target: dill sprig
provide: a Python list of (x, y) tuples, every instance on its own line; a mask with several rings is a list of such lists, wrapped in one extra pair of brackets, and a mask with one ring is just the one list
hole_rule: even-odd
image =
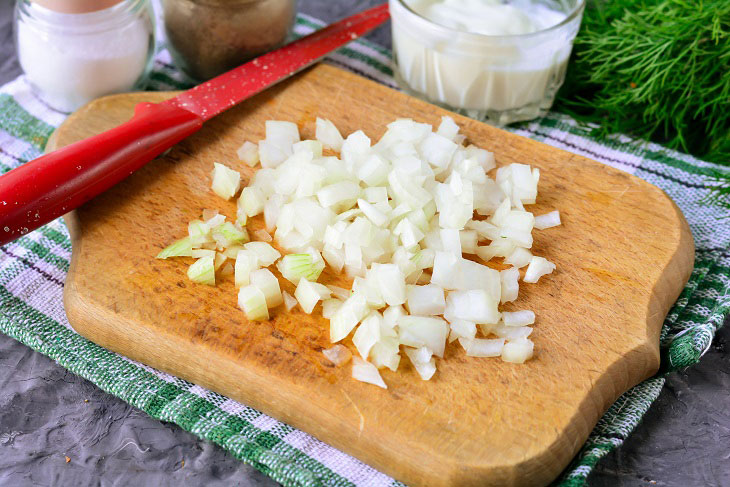
[(690, 153), (707, 160), (730, 165), (730, 0), (588, 0), (581, 31), (575, 41), (574, 54), (565, 85), (561, 90), (556, 107), (585, 122), (596, 122), (601, 126), (591, 135), (604, 136), (613, 133), (627, 133), (642, 139), (658, 141), (670, 148)]

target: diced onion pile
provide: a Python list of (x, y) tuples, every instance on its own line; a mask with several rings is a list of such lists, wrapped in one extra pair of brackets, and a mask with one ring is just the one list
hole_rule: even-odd
[[(473, 145), (464, 145), (465, 138), (451, 117), (444, 117), (435, 132), (430, 125), (403, 118), (390, 123), (383, 137), (374, 145), (366, 134), (359, 130), (344, 138), (330, 120), (316, 119), (316, 140), (301, 141), (297, 125), (287, 121), (266, 121), (266, 138), (257, 144), (246, 141), (236, 154), (248, 166), (263, 165), (238, 197), (236, 222), (230, 222), (215, 210), (204, 210), (203, 219), (189, 222), (188, 236), (164, 249), (157, 258), (188, 256), (198, 259), (189, 268), (188, 277), (199, 284), (216, 285), (216, 274), (232, 274), (239, 289), (238, 303), (249, 320), (269, 320), (271, 310), (283, 304), (288, 311), (298, 305), (306, 313), (313, 313), (321, 302), (321, 314), (330, 321), (330, 342), (339, 343), (350, 335), (360, 357), (353, 357), (353, 378), (386, 388), (378, 369), (386, 367), (396, 372), (403, 350), (422, 379), (427, 381), (436, 373), (436, 357), (443, 358), (446, 343), (458, 341), (469, 357), (498, 357), (507, 362), (522, 363), (533, 356), (533, 342), (529, 339), (536, 314), (530, 310), (500, 311), (500, 305), (518, 299), (520, 271), (524, 267), (523, 282), (534, 283), (555, 269), (554, 263), (531, 253), (533, 228), (544, 229), (561, 224), (558, 211), (535, 217), (523, 207), (536, 201), (540, 170), (520, 163), (497, 168), (495, 180), (486, 174), (496, 167), (493, 154)], [(241, 177), (238, 172), (216, 162), (212, 175), (212, 190), (227, 201), (239, 194)], [(351, 290), (317, 282), (326, 266), (353, 279)], [(350, 361), (349, 349), (336, 344), (322, 353), (337, 366)], [(258, 241), (251, 241), (245, 227), (249, 218), (263, 214), (266, 230), (253, 232)], [(282, 292), (277, 277), (267, 267), (274, 265), (282, 277), (297, 286), (293, 296)], [(500, 271), (464, 257), (464, 253), (485, 262), (500, 256), (510, 268)], [(270, 243), (271, 237), (287, 253), (283, 256)]]

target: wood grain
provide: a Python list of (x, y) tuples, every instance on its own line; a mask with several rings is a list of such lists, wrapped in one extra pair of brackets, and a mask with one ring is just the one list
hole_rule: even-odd
[[(349, 367), (335, 368), (322, 356), (321, 349), (329, 346), (327, 322), (320, 317), (278, 309), (270, 322), (249, 323), (238, 308), (232, 278), (224, 279), (214, 288), (192, 284), (185, 276), (190, 259), (155, 260), (156, 252), (186, 232), (186, 222), (199, 217), (203, 208), (219, 208), (232, 219), (236, 204), (219, 199), (209, 189), (209, 174), (215, 160), (239, 167), (247, 181), (254, 172), (235, 161), (235, 149), (245, 140), (257, 141), (263, 137), (265, 119), (296, 121), (304, 137), (313, 137), (315, 116), (330, 118), (345, 134), (361, 128), (373, 139), (383, 135), (385, 124), (400, 116), (436, 124), (446, 111), (333, 67), (321, 64), (209, 121), (203, 129), (111, 190), (66, 217), (73, 236), (73, 258), (65, 289), (65, 306), (71, 324), (80, 333), (100, 345), (243, 402), (308, 433), (413, 486), (539, 485), (549, 483), (567, 465), (607, 407), (624, 391), (655, 373), (659, 364), (659, 332), (663, 320), (690, 275), (694, 260), (693, 241), (682, 213), (661, 190), (633, 176), (579, 156), (452, 114), (470, 140), (495, 152), (499, 165), (515, 162), (531, 163), (542, 171), (538, 204), (529, 208), (538, 215), (559, 208), (564, 225), (535, 233), (534, 251), (556, 263), (558, 270), (535, 285), (523, 284), (519, 299), (505, 309), (533, 309), (538, 315), (534, 333), (536, 357), (524, 365), (467, 357), (458, 345), (449, 346), (433, 380), (423, 383), (405, 358), (397, 372), (383, 371), (388, 391), (351, 380)], [(71, 116), (57, 131), (49, 148), (63, 146), (116, 125), (130, 117), (136, 102), (165, 100), (172, 93), (138, 93), (98, 99)], [(343, 284), (347, 280), (326, 270), (321, 282)], [(255, 218), (250, 227), (262, 227), (261, 218)]]

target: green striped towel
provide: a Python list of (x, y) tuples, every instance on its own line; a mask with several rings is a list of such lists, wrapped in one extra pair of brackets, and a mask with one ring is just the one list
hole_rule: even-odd
[[(312, 437), (240, 403), (101, 348), (72, 331), (63, 310), (62, 291), (72, 248), (64, 222), (60, 219), (0, 249), (0, 331), (57, 361), (59, 364), (158, 419), (173, 422), (195, 434), (217, 444), (283, 484), (291, 486), (382, 486), (403, 484)], [(545, 118), (513, 129), (517, 133), (583, 155), (633, 174), (658, 186), (677, 202), (689, 221), (697, 246), (696, 264), (689, 283), (666, 319), (662, 334), (663, 365), (661, 374), (627, 391), (605, 414), (574, 461), (558, 482), (562, 485), (582, 485), (598, 460), (624, 441), (658, 395), (664, 383), (663, 374), (696, 363), (708, 347), (730, 308), (730, 227), (721, 220), (730, 217), (730, 211), (703, 201), (710, 191), (712, 170), (727, 169), (649, 144), (639, 147), (626, 138), (600, 143), (587, 136), (586, 131), (563, 115), (551, 114)], [(33, 94), (27, 81), (23, 76), (0, 88), (0, 172), (6, 172), (40, 155), (50, 134), (68, 115), (50, 109)], [(390, 86), (394, 86), (388, 50), (361, 39), (329, 56), (328, 61)], [(173, 66), (168, 53), (163, 48), (157, 54), (150, 83), (150, 89), (178, 89), (191, 84)], [(316, 20), (300, 14), (294, 33), (304, 35), (322, 24)]]

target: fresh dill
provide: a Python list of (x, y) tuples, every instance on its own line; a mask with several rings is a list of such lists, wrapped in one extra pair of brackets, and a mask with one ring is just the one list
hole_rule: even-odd
[[(673, 149), (693, 154), (700, 158), (730, 166), (730, 0), (588, 0), (581, 29), (575, 41), (574, 53), (565, 85), (561, 90), (555, 108), (572, 115), (580, 121), (598, 123), (600, 127), (591, 134), (599, 137), (617, 133), (626, 133), (642, 139), (653, 140)], [(730, 182), (730, 172), (719, 176), (720, 181)]]

